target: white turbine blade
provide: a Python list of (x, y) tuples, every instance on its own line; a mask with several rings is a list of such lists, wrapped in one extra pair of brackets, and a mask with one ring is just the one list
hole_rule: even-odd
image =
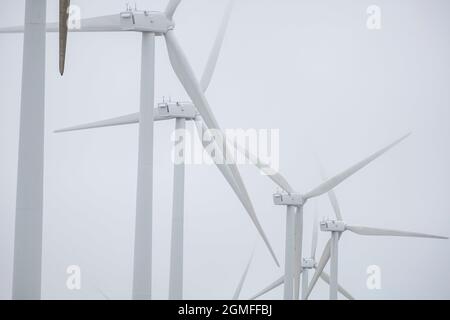
[(56, 130), (55, 133), (60, 133), (67, 132), (84, 130), (115, 126), (132, 124), (139, 123), (139, 117), (140, 117), (139, 113), (135, 113), (128, 115), (114, 118), (96, 122), (80, 125), (62, 129)]
[(232, 300), (238, 300), (240, 296), (243, 286), (247, 277), (248, 273), (250, 267), (254, 256), (255, 250), (253, 250), (247, 265), (241, 278), (235, 292)]
[(173, 31), (169, 31), (165, 35), (166, 42), (170, 61), (175, 72), (181, 83), (190, 97), (209, 129), (220, 129), (219, 125), (214, 115), (195, 75)]
[(361, 226), (354, 226), (346, 225), (346, 229), (352, 232), (360, 235), (369, 236), (385, 236), (406, 237), (423, 238), (444, 239), (448, 239), (448, 237), (439, 236), (435, 235), (420, 233), (404, 231), (386, 229), (376, 228)]
[(323, 183), (316, 188), (304, 195), (307, 200), (308, 199), (322, 195), (328, 192), (333, 189), (354, 174), (372, 162), (407, 138), (411, 134), (408, 134), (386, 147), (375, 153), (369, 157), (353, 166), (341, 173)]
[(318, 219), (318, 214), (317, 203), (316, 201), (316, 206), (314, 216), (313, 229), (313, 233), (311, 251), (311, 258), (315, 260), (316, 252), (317, 251), (318, 235), (319, 226)]
[[(338, 285), (338, 291), (345, 297), (350, 300), (355, 300), (353, 296), (346, 290), (340, 285)], [(330, 279), (329, 275), (325, 272), (323, 271), (320, 276), (321, 279), (329, 285), (330, 283)]]
[(68, 22), (69, 12), (68, 12), (70, 5), (70, 0), (60, 0), (59, 3), (59, 66), (60, 74), (62, 75), (64, 74), (66, 54), (67, 43), (68, 31)]
[[(245, 207), (246, 207), (245, 201), (244, 201), (240, 190), (231, 172), (227, 166), (222, 163), (224, 162), (219, 159), (223, 159), (223, 154), (217, 148), (216, 153), (217, 151), (216, 157), (212, 157), (213, 160), (217, 160), (219, 161), (214, 161), (215, 164), (225, 178)], [(208, 145), (207, 141), (212, 141), (208, 136), (205, 140), (204, 133), (208, 130), (201, 119), (198, 116), (195, 120), (195, 123), (199, 138), (205, 150)], [(211, 154), (208, 155), (212, 156)]]
[(322, 256), (317, 266), (313, 277), (311, 280), (306, 297), (306, 299), (308, 299), (318, 280), (329, 260), (331, 255), (331, 247), (330, 249), (331, 244), (331, 240), (329, 240), (326, 245), (323, 252)]
[(166, 15), (169, 19), (170, 20), (172, 20), (176, 10), (179, 5), (180, 5), (181, 1), (182, 0), (170, 0), (170, 1), (167, 6), (165, 11)]
[[(343, 220), (341, 212), (340, 206), (335, 193), (333, 189), (331, 189), (327, 194), (332, 207), (335, 213), (336, 219), (340, 221), (342, 221)], [(318, 159), (317, 163), (318, 162), (322, 180), (325, 182), (329, 180), (322, 165), (320, 161)]]
[(153, 245), (152, 238), (153, 215), (154, 147), (154, 108), (155, 92), (154, 88), (155, 78), (155, 34), (151, 33), (142, 33), (141, 46), (140, 99), (139, 104), (140, 120), (138, 134), (138, 147), (136, 203), (134, 242), (133, 269), (132, 296), (133, 300), (138, 300), (151, 299), (152, 295), (152, 253)]
[(328, 198), (331, 204), (337, 220), (341, 221), (343, 220), (339, 204), (337, 197), (334, 191), (335, 190), (331, 190), (327, 193), (328, 197)]
[(255, 295), (250, 298), (250, 300), (254, 300), (267, 293), (280, 286), (284, 283), (284, 276), (282, 276), (271, 284), (259, 292)]
[(272, 181), (286, 192), (290, 193), (294, 193), (294, 190), (283, 176), (274, 169), (271, 168), (269, 164), (265, 163), (259, 159), (256, 155), (252, 154), (248, 149), (242, 146), (235, 142), (236, 143), (230, 143), (254, 165), (260, 170), (268, 176)]
[[(221, 140), (226, 141), (225, 136), (221, 130), (212, 112), (208, 102), (194, 73), (189, 63), (176, 38), (173, 30), (166, 33), (165, 37), (170, 61), (175, 72), (181, 83), (205, 122), (208, 128), (217, 130), (217, 133), (221, 135)], [(245, 202), (248, 209), (247, 211), (275, 261), (277, 265), (279, 265), (278, 261), (270, 243), (257, 217), (247, 191), (236, 165), (234, 164), (225, 164), (231, 171), (240, 191), (245, 199)], [(227, 149), (225, 154), (230, 155), (233, 154)]]
[(232, 0), (228, 4), (225, 14), (217, 36), (205, 68), (201, 81), (201, 87), (205, 93), (211, 82), (217, 63), (223, 43), (231, 14), (234, 1)]

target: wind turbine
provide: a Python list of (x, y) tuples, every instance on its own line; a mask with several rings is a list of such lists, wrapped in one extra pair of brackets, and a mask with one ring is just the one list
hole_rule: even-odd
[[(341, 213), (339, 213), (340, 219), (338, 220), (323, 220), (320, 225), (322, 231), (331, 233), (331, 237), (326, 246), (316, 270), (315, 274), (308, 289), (307, 296), (308, 297), (313, 289), (317, 281), (317, 278), (321, 273), (330, 259), (330, 300), (337, 300), (338, 264), (338, 253), (339, 241), (343, 233), (347, 231), (360, 235), (367, 236), (380, 236), (403, 237), (423, 238), (444, 239), (449, 239), (446, 237), (422, 233), (395, 230), (369, 227), (364, 226), (348, 225), (342, 219)], [(338, 203), (336, 199), (334, 208), (337, 208), (340, 212)]]
[[(317, 209), (314, 216), (313, 229), (313, 233), (311, 247), (311, 255), (307, 258), (302, 258), (300, 269), (296, 270), (297, 274), (300, 275), (301, 273), (302, 287), (302, 299), (306, 301), (306, 297), (308, 288), (308, 275), (310, 270), (315, 270), (317, 266), (316, 257), (317, 246), (318, 240), (318, 231), (319, 229)], [(281, 277), (259, 292), (255, 295), (249, 299), (254, 300), (278, 287), (284, 283), (284, 277)], [(338, 285), (338, 291), (349, 300), (354, 300), (353, 296), (345, 289), (340, 285)], [(323, 270), (320, 274), (320, 278), (329, 285), (330, 283), (330, 278), (328, 274)]]
[[(284, 283), (284, 300), (298, 299), (300, 295), (300, 272), (296, 272), (301, 269), (302, 245), (303, 217), (303, 208), (308, 200), (318, 197), (331, 191), (354, 174), (362, 169), (401, 142), (407, 138), (410, 134), (402, 137), (391, 144), (351, 167), (330, 179), (329, 179), (307, 193), (301, 194), (295, 192), (284, 177), (279, 173), (267, 176), (286, 192), (274, 194), (274, 205), (287, 206), (286, 235), (284, 277), (280, 278), (276, 283)], [(247, 150), (243, 148), (238, 148), (246, 157), (260, 169), (264, 171), (273, 171), (265, 164)], [(317, 275), (316, 282), (323, 269), (323, 267)]]
[[(134, 299), (145, 298), (151, 298), (151, 253), (152, 205), (153, 129), (153, 120), (161, 120), (169, 118), (184, 118), (195, 119), (197, 124), (201, 116), (208, 129), (213, 129), (222, 136), (220, 140), (225, 141), (223, 134), (204, 94), (210, 82), (220, 50), (221, 43), (225, 30), (223, 26), (214, 47), (201, 82), (198, 81), (174, 34), (173, 16), (181, 0), (170, 0), (165, 12), (133, 11), (128, 11), (115, 15), (86, 19), (81, 21), (81, 28), (69, 31), (78, 32), (126, 32), (133, 31), (142, 33), (141, 91), (141, 105), (139, 113), (95, 124), (91, 127), (115, 125), (138, 122), (140, 127), (139, 140), (139, 152), (135, 252), (133, 292)], [(164, 114), (154, 114), (152, 105), (154, 101), (154, 54), (155, 36), (164, 36), (167, 46), (170, 61), (175, 72), (196, 108), (189, 104), (160, 105), (159, 110), (164, 109)], [(224, 163), (218, 167), (240, 199), (275, 261), (278, 264), (275, 254), (258, 220), (246, 188), (235, 163)], [(182, 207), (179, 195), (182, 190), (178, 190), (174, 199), (174, 210), (179, 218)], [(60, 68), (64, 70), (64, 51), (66, 41), (62, 40), (60, 48)], [(0, 32), (22, 32), (24, 27), (15, 27), (1, 29)], [(177, 181), (184, 176), (184, 167), (180, 166), (175, 169)], [(56, 32), (60, 30), (58, 24), (47, 24), (47, 32)], [(178, 266), (178, 271), (171, 272), (173, 278), (180, 279), (180, 270)], [(61, 30), (60, 39), (66, 39), (67, 30)], [(172, 260), (179, 260), (180, 254), (172, 254)], [(173, 241), (178, 248), (173, 250), (180, 250), (180, 241)], [(182, 120), (177, 123), (178, 128), (185, 126)], [(180, 285), (175, 285), (173, 291), (179, 292)], [(180, 229), (181, 223), (175, 225)], [(171, 283), (179, 283), (178, 279)], [(176, 114), (181, 111), (181, 116)]]
[(65, 67), (66, 51), (67, 46), (68, 28), (68, 20), (69, 16), (70, 0), (59, 0), (59, 69), (61, 76), (64, 74)]
[[(182, 299), (183, 283), (183, 246), (184, 241), (183, 237), (184, 225), (184, 187), (185, 167), (184, 162), (174, 164), (173, 207), (172, 226), (171, 255), (169, 289), (169, 298), (176, 300)], [(160, 121), (176, 119), (175, 130), (185, 130), (186, 121), (194, 121), (201, 140), (205, 147), (208, 145), (204, 142), (212, 140), (203, 136), (209, 133), (194, 105), (190, 102), (164, 102), (159, 104), (155, 111), (154, 121)], [(209, 57), (201, 82), (203, 90), (206, 91), (210, 84), (218, 59), (231, 13), (233, 1), (229, 1), (225, 15), (212, 50)], [(58, 132), (66, 132), (97, 128), (139, 123), (140, 121), (140, 113), (135, 113), (115, 118), (104, 120), (97, 122), (80, 125), (56, 131)], [(216, 165), (227, 180), (241, 201), (248, 210), (253, 211), (252, 206), (243, 193), (225, 164), (216, 157)], [(184, 144), (184, 140), (180, 143)]]
[(46, 35), (45, 31), (46, 17), (46, 0), (27, 0), (25, 6), (25, 17), (22, 78), (19, 145), (16, 205), (12, 297), (16, 300), (39, 300), (41, 296), (42, 242), (43, 218), (43, 193), (44, 159), (45, 100), (45, 73)]

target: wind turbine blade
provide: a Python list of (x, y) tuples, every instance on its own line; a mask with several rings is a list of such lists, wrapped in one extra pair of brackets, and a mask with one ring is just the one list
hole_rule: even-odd
[(238, 300), (240, 296), (242, 289), (244, 283), (248, 274), (249, 269), (253, 259), (255, 251), (255, 249), (254, 249), (251, 255), (247, 265), (243, 274), (237, 287), (233, 297), (233, 300)]
[(24, 26), (11, 26), (13, 27), (8, 27), (0, 28), (0, 33), (6, 33), (4, 34), (13, 33), (24, 33)]
[(313, 277), (311, 280), (306, 297), (306, 299), (308, 299), (318, 280), (329, 260), (331, 255), (331, 240), (329, 240), (326, 245), (323, 252), (322, 256), (317, 266)]
[(267, 293), (280, 286), (284, 283), (284, 276), (282, 276), (271, 284), (262, 290), (252, 297), (251, 296), (250, 300), (254, 300)]
[(333, 189), (354, 174), (394, 147), (407, 138), (411, 134), (409, 134), (397, 140), (393, 143), (353, 166), (332, 178), (323, 183), (316, 188), (304, 195), (306, 199), (317, 197), (326, 193)]
[(223, 43), (230, 18), (234, 1), (232, 0), (228, 3), (225, 14), (215, 41), (211, 52), (204, 71), (201, 81), (201, 87), (205, 93), (211, 82), (217, 63)]
[(334, 190), (330, 190), (327, 194), (332, 207), (335, 214), (337, 220), (341, 221), (343, 220), (339, 203), (337, 199), (337, 197)]
[(311, 258), (315, 260), (316, 252), (317, 251), (318, 235), (319, 226), (318, 219), (318, 214), (317, 201), (316, 204), (314, 216), (313, 229), (312, 245), (311, 248)]
[(236, 143), (230, 143), (254, 165), (260, 170), (268, 176), (272, 181), (286, 192), (290, 193), (294, 193), (294, 190), (283, 176), (274, 169), (271, 168), (269, 164), (265, 163), (259, 159), (256, 155), (252, 154), (248, 149), (242, 146), (235, 142)]
[(70, 6), (70, 0), (60, 0), (59, 5), (59, 66), (60, 74), (62, 75), (64, 74), (66, 54), (67, 43), (68, 31), (68, 19), (69, 15), (68, 11)]
[[(353, 296), (346, 290), (340, 285), (338, 285), (338, 291), (345, 297), (350, 300), (355, 300)], [(330, 278), (328, 274), (324, 271), (323, 271), (320, 276), (321, 279), (329, 285), (330, 283)]]
[[(245, 200), (242, 195), (241, 191), (238, 186), (230, 170), (227, 166), (222, 163), (224, 162), (219, 160), (214, 162), (216, 166), (224, 177), (244, 207), (247, 211), (247, 205)], [(204, 139), (203, 134), (208, 131), (202, 120), (198, 116), (195, 121), (196, 128), (204, 149), (206, 150), (207, 146), (208, 146), (207, 141), (211, 140), (210, 138)], [(223, 159), (223, 155), (219, 150), (215, 150), (217, 151), (216, 157), (212, 157), (212, 160)]]
[(444, 239), (448, 239), (448, 237), (439, 236), (435, 235), (420, 233), (404, 231), (386, 229), (376, 228), (361, 226), (351, 226), (347, 225), (346, 228), (348, 230), (359, 235), (370, 236), (385, 236), (406, 237), (423, 238)]
[(60, 133), (67, 132), (84, 130), (115, 126), (132, 124), (139, 123), (140, 113), (134, 113), (132, 114), (123, 116), (105, 120), (86, 124), (71, 127), (57, 130), (56, 129), (55, 133)]
[(174, 15), (176, 11), (178, 6), (180, 5), (181, 1), (182, 0), (170, 0), (170, 1), (167, 6), (165, 11), (166, 15), (169, 19), (170, 20), (172, 20)]
[[(200, 84), (196, 78), (193, 71), (172, 30), (166, 33), (165, 37), (170, 61), (175, 72), (181, 83), (202, 117), (209, 129), (214, 129), (217, 133), (221, 135), (221, 140), (225, 142), (226, 141), (225, 136), (221, 130), (212, 112), (208, 102), (201, 88)], [(245, 201), (247, 211), (275, 261), (277, 265), (279, 265), (278, 261), (270, 243), (257, 217), (245, 186), (236, 164), (225, 164), (231, 171), (234, 178)], [(231, 155), (231, 153), (224, 142), (224, 146), (227, 148), (226, 155)]]
[[(129, 30), (121, 24), (121, 19), (120, 14), (109, 15), (82, 19), (81, 18), (79, 28), (72, 28), (67, 32), (129, 32)], [(47, 32), (50, 32), (54, 30), (54, 26), (51, 24), (47, 24)]]

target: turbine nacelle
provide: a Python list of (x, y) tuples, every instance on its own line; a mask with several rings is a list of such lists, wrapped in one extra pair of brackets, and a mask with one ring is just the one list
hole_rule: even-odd
[(192, 102), (165, 102), (159, 103), (157, 109), (159, 116), (166, 118), (182, 118), (188, 120), (193, 120), (199, 115), (196, 108)]
[(345, 231), (346, 231), (346, 225), (343, 221), (333, 220), (325, 220), (320, 223), (320, 227), (321, 231), (326, 232), (337, 232), (341, 233)]
[(296, 207), (303, 206), (306, 202), (306, 200), (303, 195), (299, 194), (291, 193), (292, 194), (282, 193), (277, 193), (273, 195), (274, 203), (274, 204), (280, 206), (298, 206)]

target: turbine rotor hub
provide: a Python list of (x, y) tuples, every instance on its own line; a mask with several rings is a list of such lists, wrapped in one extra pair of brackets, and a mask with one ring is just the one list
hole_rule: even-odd
[(277, 193), (273, 195), (274, 203), (274, 204), (280, 206), (295, 206), (299, 207), (304, 205), (306, 201), (305, 200), (303, 196), (304, 195), (291, 193), (292, 194), (282, 193)]

